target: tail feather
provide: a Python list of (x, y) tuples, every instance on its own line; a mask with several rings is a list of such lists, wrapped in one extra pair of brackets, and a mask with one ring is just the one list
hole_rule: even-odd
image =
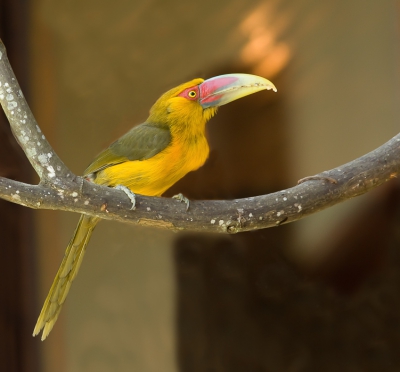
[(41, 340), (43, 341), (47, 337), (54, 325), (57, 319), (63, 304), (69, 291), (71, 285), (79, 270), (85, 251), (93, 230), (99, 220), (98, 218), (84, 215), (82, 215), (74, 234), (66, 249), (65, 255), (47, 296), (40, 314), (33, 332), (33, 336), (38, 335), (43, 328)]

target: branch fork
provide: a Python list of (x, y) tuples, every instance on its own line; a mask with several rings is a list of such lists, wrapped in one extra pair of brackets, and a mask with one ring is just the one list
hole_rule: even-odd
[[(72, 173), (62, 161), (48, 142), (35, 119), (26, 101), (10, 65), (4, 45), (0, 39), (0, 102), (10, 124), (13, 134), (40, 178), (39, 185), (32, 185), (5, 178), (0, 176), (0, 198), (35, 209), (53, 209), (83, 213), (98, 217), (147, 226), (153, 226), (177, 231), (184, 230), (225, 233), (229, 234), (277, 226), (295, 221), (351, 198), (361, 195), (389, 180), (397, 177), (400, 171), (400, 133), (377, 149), (344, 165), (311, 177), (307, 177), (299, 184), (291, 188), (270, 194), (234, 200), (198, 201), (191, 201), (189, 210), (185, 211), (185, 205), (169, 198), (146, 197), (136, 194), (136, 210), (131, 210), (132, 202), (123, 190), (118, 190), (94, 184)], [(337, 182), (325, 182), (333, 179)]]

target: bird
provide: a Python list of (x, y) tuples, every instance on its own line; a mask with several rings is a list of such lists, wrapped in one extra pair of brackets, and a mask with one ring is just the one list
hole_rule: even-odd
[[(209, 147), (205, 130), (206, 124), (216, 113), (219, 107), (245, 96), (264, 90), (278, 91), (271, 81), (255, 75), (236, 73), (217, 76), (206, 80), (197, 78), (171, 89), (162, 95), (151, 107), (147, 120), (131, 129), (99, 154), (82, 174), (85, 179), (96, 184), (118, 188), (128, 194), (134, 206), (136, 194), (159, 197), (170, 187), (189, 172), (196, 170), (204, 164), (209, 154)], [(100, 218), (82, 214), (74, 234), (67, 247), (62, 261), (43, 306), (33, 332), (34, 337), (42, 331), (41, 341), (45, 340), (55, 324), (72, 283), (78, 272), (91, 235)], [(189, 204), (187, 199), (180, 194), (176, 198)]]

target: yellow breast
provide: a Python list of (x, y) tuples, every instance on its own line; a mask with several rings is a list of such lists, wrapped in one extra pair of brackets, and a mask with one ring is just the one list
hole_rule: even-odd
[(135, 193), (150, 196), (159, 196), (189, 172), (197, 169), (205, 163), (209, 153), (209, 147), (206, 139), (204, 135), (198, 136), (199, 135), (188, 138), (173, 137), (170, 145), (165, 149), (156, 155), (149, 159), (141, 161), (129, 161), (113, 166), (107, 168), (99, 172), (94, 182), (110, 186), (123, 185), (129, 188)]

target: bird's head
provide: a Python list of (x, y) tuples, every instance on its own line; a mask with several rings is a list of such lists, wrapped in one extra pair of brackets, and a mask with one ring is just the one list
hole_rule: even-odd
[(218, 107), (243, 97), (257, 92), (263, 90), (272, 90), (276, 92), (276, 88), (273, 83), (268, 80), (258, 76), (246, 74), (229, 74), (217, 76), (206, 80), (198, 78), (180, 85), (163, 94), (155, 103), (150, 110), (149, 120), (155, 122), (165, 122), (169, 124), (173, 123), (199, 121), (206, 123), (216, 112)]

